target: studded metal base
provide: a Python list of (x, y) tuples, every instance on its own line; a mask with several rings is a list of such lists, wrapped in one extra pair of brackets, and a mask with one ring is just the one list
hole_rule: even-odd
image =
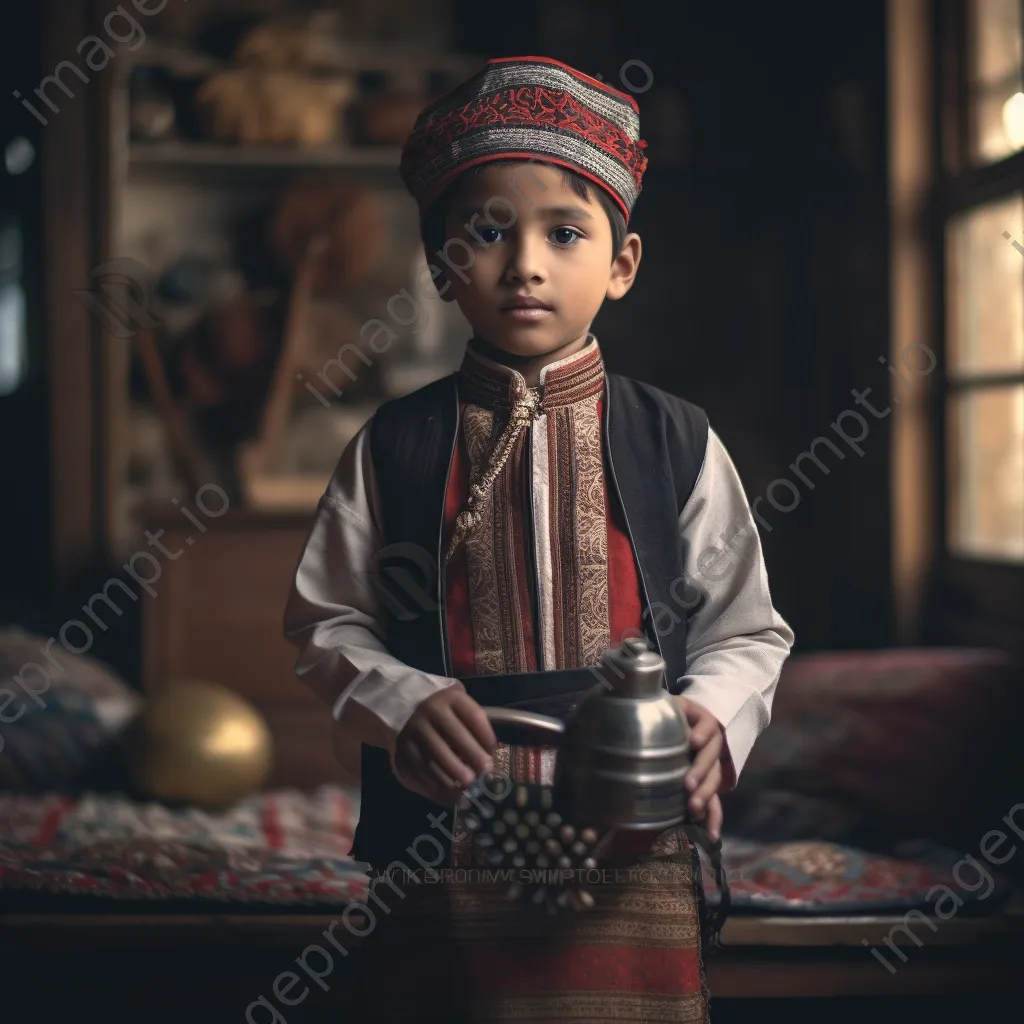
[(553, 788), (536, 784), (510, 784), (507, 777), (493, 773), (480, 779), (461, 797), (459, 806), (463, 822), (472, 836), (472, 858), (474, 865), (495, 870), (514, 869), (514, 880), (507, 890), (509, 900), (520, 900), (553, 913), (563, 909), (584, 910), (594, 906), (595, 901), (585, 882), (587, 872), (598, 868), (600, 855), (612, 833), (566, 820), (555, 804)]

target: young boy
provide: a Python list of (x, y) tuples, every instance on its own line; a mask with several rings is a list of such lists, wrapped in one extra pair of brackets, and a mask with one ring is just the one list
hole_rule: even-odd
[[(622, 299), (635, 281), (641, 259), (641, 238), (626, 231), (646, 164), (635, 100), (554, 60), (528, 57), (498, 59), (422, 112), (402, 155), (403, 180), (418, 202), (430, 274), (443, 299), (457, 302), (474, 331), (459, 372), (382, 407), (346, 449), (321, 503), (290, 594), (284, 628), (300, 652), (296, 672), (333, 708), (337, 756), (363, 778), (361, 816), (353, 853), (378, 869), (405, 862), (426, 833), (448, 864), (460, 862), (453, 807), (461, 789), (494, 767), (518, 780), (551, 782), (554, 752), (499, 745), (481, 705), (512, 701), (524, 677), (554, 685), (598, 664), (603, 651), (639, 634), (665, 658), (668, 687), (691, 725), (690, 813), (716, 841), (723, 825), (719, 793), (735, 786), (753, 743), (769, 721), (771, 698), (794, 637), (771, 601), (757, 532), (734, 467), (701, 409), (646, 384), (606, 372), (591, 324), (605, 299)], [(478, 1021), (499, 1001), (504, 1019), (705, 1019), (707, 994), (694, 937), (695, 878), (689, 865), (667, 856), (673, 865), (654, 892), (608, 895), (599, 924), (567, 923), (545, 949), (545, 982), (503, 940), (493, 920), (473, 940), (487, 936), (491, 977), (471, 984)], [(679, 833), (655, 849), (692, 850)], [(537, 936), (550, 926), (536, 917)]]

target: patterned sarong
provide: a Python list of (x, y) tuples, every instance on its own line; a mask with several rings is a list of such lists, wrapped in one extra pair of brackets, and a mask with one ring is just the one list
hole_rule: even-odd
[[(352, 1021), (404, 1024), (468, 1024), (562, 1022), (605, 1024), (640, 1021), (708, 1024), (709, 998), (702, 957), (700, 867), (694, 848), (681, 828), (662, 834), (639, 855), (626, 837), (611, 846), (589, 888), (596, 904), (585, 912), (566, 909), (556, 915), (508, 898), (509, 876), (458, 868), (434, 877), (419, 871), (415, 882), (397, 874), (392, 881), (378, 880), (367, 903), (374, 922), (352, 971), (358, 978), (352, 1000)], [(516, 750), (511, 755), (512, 776), (535, 776), (535, 771), (516, 772)]]

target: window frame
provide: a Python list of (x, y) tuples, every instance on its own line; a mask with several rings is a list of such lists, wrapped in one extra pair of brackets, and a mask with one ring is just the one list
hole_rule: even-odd
[(933, 107), (935, 184), (930, 250), (933, 254), (934, 309), (938, 362), (933, 403), (935, 506), (935, 563), (927, 630), (931, 641), (994, 645), (1024, 649), (1024, 563), (952, 551), (950, 544), (949, 406), (952, 394), (979, 390), (1000, 383), (1024, 383), (1024, 373), (976, 374), (973, 380), (950, 379), (950, 357), (948, 229), (953, 217), (1024, 189), (1024, 150), (987, 165), (973, 162), (971, 155), (973, 132), (970, 83), (970, 0), (934, 0)]

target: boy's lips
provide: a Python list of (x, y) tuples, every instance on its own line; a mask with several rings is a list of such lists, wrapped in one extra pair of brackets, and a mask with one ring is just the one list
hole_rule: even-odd
[(511, 317), (518, 320), (533, 320), (545, 317), (553, 312), (552, 307), (537, 298), (526, 296), (517, 296), (502, 307), (502, 312)]

